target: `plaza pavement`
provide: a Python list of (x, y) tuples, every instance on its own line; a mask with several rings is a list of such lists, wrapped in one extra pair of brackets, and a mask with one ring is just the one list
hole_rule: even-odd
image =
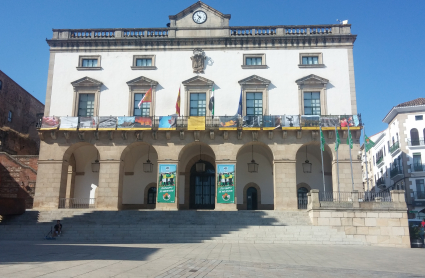
[(75, 243), (59, 239), (54, 241), (0, 241), (0, 277), (61, 277), (192, 277), (351, 277), (425, 277), (425, 249), (413, 249), (387, 248), (364, 246), (321, 246), (305, 245), (210, 243), (160, 244), (99, 244)]

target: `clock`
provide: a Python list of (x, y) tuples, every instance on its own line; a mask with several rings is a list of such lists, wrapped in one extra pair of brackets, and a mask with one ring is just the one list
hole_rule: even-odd
[(203, 23), (207, 20), (207, 16), (205, 12), (201, 11), (197, 11), (193, 13), (193, 17), (192, 17), (194, 22), (198, 24), (202, 24)]

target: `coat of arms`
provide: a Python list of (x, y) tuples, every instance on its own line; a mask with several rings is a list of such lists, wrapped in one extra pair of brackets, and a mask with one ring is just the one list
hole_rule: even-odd
[(193, 56), (191, 57), (193, 70), (193, 73), (204, 73), (205, 60), (206, 58), (204, 51), (201, 49), (194, 49), (193, 52)]

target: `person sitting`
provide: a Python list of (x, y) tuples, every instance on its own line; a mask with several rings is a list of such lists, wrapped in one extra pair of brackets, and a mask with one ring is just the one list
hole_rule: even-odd
[(62, 223), (61, 225), (60, 220), (57, 220), (57, 222), (55, 226), (54, 227), (54, 231), (53, 236), (57, 236), (59, 237), (61, 233), (62, 229)]

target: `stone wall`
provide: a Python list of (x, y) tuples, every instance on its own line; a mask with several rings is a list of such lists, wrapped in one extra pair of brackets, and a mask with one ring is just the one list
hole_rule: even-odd
[[(391, 190), (392, 202), (381, 202), (379, 200), (372, 202), (354, 202), (346, 204), (340, 203), (335, 203), (331, 205), (327, 202), (318, 202), (318, 192), (313, 190), (309, 194), (309, 207), (308, 212), (313, 225), (320, 226), (330, 226), (348, 235), (350, 235), (370, 245), (376, 246), (393, 247), (410, 248), (410, 242), (406, 204), (404, 200), (404, 191), (400, 190)], [(358, 192), (353, 192), (354, 196)]]

